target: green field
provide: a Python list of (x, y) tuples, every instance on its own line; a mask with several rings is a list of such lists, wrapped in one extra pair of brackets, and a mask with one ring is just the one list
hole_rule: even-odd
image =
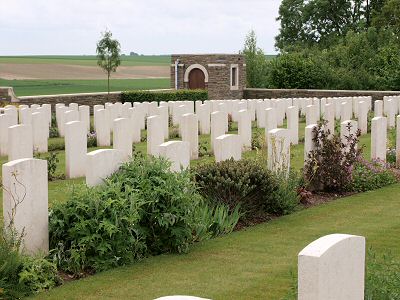
[[(93, 66), (97, 66), (97, 59), (95, 55), (84, 55), (80, 56), (76, 55), (65, 55), (61, 56), (55, 55), (49, 55), (47, 56), (0, 56), (0, 63), (9, 63), (32, 64), (67, 64), (74, 65)], [(121, 56), (121, 65), (126, 66), (168, 66), (170, 63), (170, 59), (171, 59), (169, 55), (161, 55), (159, 56)]]
[[(82, 93), (97, 92), (107, 92), (107, 80), (8, 80), (0, 79), (0, 86), (12, 86), (17, 96), (47, 95), (58, 94)], [(170, 78), (157, 78), (155, 79), (111, 79), (110, 88), (111, 91), (122, 91), (140, 89), (164, 89), (170, 87)]]

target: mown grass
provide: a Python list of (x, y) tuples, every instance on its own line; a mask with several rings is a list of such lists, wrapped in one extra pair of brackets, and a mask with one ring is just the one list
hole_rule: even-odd
[[(12, 86), (17, 96), (49, 95), (54, 94), (88, 93), (97, 92), (107, 92), (107, 80), (10, 80), (0, 79), (0, 86)], [(110, 86), (110, 91), (122, 91), (142, 89), (144, 90), (153, 89), (163, 89), (171, 87), (169, 78), (147, 78), (145, 79), (111, 79)]]
[[(372, 246), (378, 254), (383, 253), (389, 249), (396, 255), (400, 256), (400, 203), (398, 199), (400, 183), (380, 190), (356, 195), (306, 210), (300, 211), (288, 216), (213, 240), (195, 245), (190, 253), (185, 255), (164, 255), (149, 258), (136, 264), (97, 274), (88, 278), (66, 284), (49, 292), (37, 295), (36, 299), (152, 299), (162, 295), (177, 294), (190, 294), (215, 299), (280, 299), (285, 296), (293, 282), (291, 272), (295, 274), (297, 253), (311, 241), (323, 235), (336, 232), (363, 235), (367, 237), (368, 246)], [(75, 185), (84, 183), (84, 177), (72, 180), (60, 180), (49, 182), (49, 203), (50, 207), (57, 202), (66, 200), (70, 191)], [(298, 170), (303, 166), (304, 144), (291, 147), (291, 167)], [(369, 158), (370, 134), (361, 137), (360, 146), (365, 144), (365, 156)], [(59, 151), (59, 172), (65, 172), (65, 151)], [(191, 162), (192, 166), (201, 163), (212, 163), (215, 159), (211, 155)], [(243, 157), (253, 158), (257, 155), (265, 155), (264, 150), (244, 152)], [(135, 144), (135, 151), (146, 153), (146, 142)], [(304, 137), (304, 121), (299, 126), (300, 139)], [(209, 141), (209, 135), (203, 135), (199, 137), (200, 142)], [(51, 139), (49, 143), (58, 143), (61, 138)], [(236, 124), (233, 124), (231, 133), (236, 133)], [(254, 128), (253, 131), (259, 131), (262, 135), (265, 130)], [(6, 157), (0, 157), (0, 163), (6, 162)], [(98, 148), (91, 148), (87, 151), (92, 151)]]
[(400, 202), (398, 198), (400, 191), (400, 183), (378, 190), (340, 199), (336, 201), (305, 210), (220, 238), (195, 245), (188, 255), (164, 255), (153, 257), (132, 265), (97, 274), (82, 280), (68, 283), (47, 293), (42, 293), (36, 296), (37, 299), (153, 299), (159, 296), (177, 294), (194, 295), (212, 299), (280, 299), (285, 296), (293, 282), (292, 274), (297, 274), (297, 253), (309, 243), (321, 236), (332, 233), (346, 233), (366, 236), (368, 247), (372, 247), (379, 255), (390, 250), (398, 259), (400, 255)]
[[(93, 66), (97, 66), (97, 57), (93, 55), (38, 55), (36, 56), (0, 56), (0, 63), (4, 63), (35, 64), (65, 64), (72, 65)], [(168, 55), (162, 55), (154, 56), (150, 55), (142, 56), (128, 56), (124, 55), (126, 56), (121, 56), (121, 65), (126, 66), (165, 66), (169, 65), (171, 61), (171, 57)]]

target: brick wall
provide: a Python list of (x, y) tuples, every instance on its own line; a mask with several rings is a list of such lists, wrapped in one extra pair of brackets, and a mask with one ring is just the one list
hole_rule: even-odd
[(381, 100), (385, 96), (400, 95), (400, 91), (378, 91), (348, 90), (314, 90), (292, 89), (254, 89), (250, 88), (244, 90), (244, 98), (249, 99), (254, 99), (287, 98), (291, 98), (314, 97), (320, 98), (325, 97), (341, 97), (364, 96), (371, 96), (373, 100)]
[[(235, 54), (211, 54), (207, 55), (171, 55), (171, 66), (170, 70), (171, 78), (171, 88), (175, 89), (175, 61), (179, 58), (178, 77), (178, 89), (186, 88), (185, 89), (189, 88), (189, 83), (184, 81), (184, 75), (186, 71), (191, 65), (198, 64), (202, 65), (207, 70), (209, 77), (208, 82), (205, 83), (209, 95), (209, 99), (239, 99), (243, 97), (243, 92), (246, 82), (246, 70), (245, 59), (243, 55)], [(230, 73), (232, 64), (237, 64), (239, 73), (238, 90), (231, 90), (230, 81), (231, 80)]]

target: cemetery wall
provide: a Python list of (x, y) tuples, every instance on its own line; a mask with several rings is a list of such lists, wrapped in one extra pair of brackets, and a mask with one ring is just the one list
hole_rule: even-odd
[(244, 91), (244, 99), (263, 99), (286, 98), (304, 98), (315, 97), (319, 98), (328, 97), (343, 97), (366, 96), (371, 96), (373, 100), (381, 100), (385, 96), (400, 95), (400, 91), (385, 91), (351, 90), (325, 90), (303, 89), (264, 89), (246, 88)]

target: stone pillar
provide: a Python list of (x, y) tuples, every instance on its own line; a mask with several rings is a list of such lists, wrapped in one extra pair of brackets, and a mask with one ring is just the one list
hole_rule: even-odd
[(64, 132), (65, 116), (65, 112), (69, 110), (68, 107), (62, 106), (61, 105), (58, 107), (56, 107), (56, 115), (57, 125), (60, 137), (64, 137)]
[(90, 131), (90, 107), (87, 105), (82, 105), (80, 106), (79, 107), (79, 120), (84, 123), (85, 126), (88, 134)]
[(190, 146), (189, 142), (179, 141), (167, 141), (169, 142), (162, 143), (159, 147), (159, 156), (163, 157), (169, 160), (171, 164), (170, 170), (173, 172), (178, 172), (182, 169), (187, 169), (190, 164)]
[(386, 158), (387, 132), (387, 117), (374, 117), (371, 122), (371, 159), (378, 160), (382, 160), (380, 161), (386, 162)]
[(97, 142), (97, 146), (100, 147), (106, 147), (110, 146), (111, 143), (110, 138), (110, 133), (111, 129), (110, 129), (106, 111), (105, 109), (100, 109), (96, 111), (95, 121), (95, 125), (96, 125), (95, 129)]
[(4, 156), (8, 155), (8, 131), (10, 126), (14, 126), (13, 121), (14, 121), (11, 115), (4, 114), (0, 114), (0, 156)]
[(237, 114), (238, 118), (238, 133), (241, 143), (242, 149), (243, 151), (250, 150), (251, 150), (252, 134), (251, 122), (251, 118), (250, 111), (246, 109), (241, 109), (243, 110), (239, 110)]
[(236, 161), (241, 159), (241, 143), (238, 135), (232, 134), (223, 134), (225, 135), (218, 136), (215, 140), (214, 150), (215, 162), (219, 162), (233, 158)]
[(85, 168), (86, 168), (87, 141), (87, 131), (85, 123), (81, 121), (73, 121), (65, 124), (65, 155), (66, 177), (69, 178), (77, 178), (85, 176), (86, 172)]
[(318, 239), (311, 243), (300, 252), (298, 256), (298, 300), (336, 300), (341, 299), (364, 300), (364, 292), (365, 252), (365, 237), (343, 234), (331, 234)]
[(113, 149), (100, 149), (87, 153), (86, 160), (86, 186), (95, 186), (100, 184), (108, 177), (118, 170), (123, 161), (123, 155), (120, 151)]
[(314, 135), (314, 130), (317, 126), (317, 124), (312, 124), (305, 127), (305, 132), (304, 151), (304, 161), (306, 162), (308, 159), (308, 155), (311, 151), (315, 149), (315, 142), (313, 141)]
[(96, 127), (96, 122), (97, 116), (96, 118), (97, 112), (98, 110), (103, 109), (104, 109), (104, 106), (102, 105), (94, 105), (93, 108), (93, 124), (95, 129)]
[(346, 103), (348, 102), (342, 102), (341, 105), (341, 121), (351, 120), (351, 111), (348, 110), (348, 106), (350, 106)]
[(221, 111), (217, 111), (212, 113), (211, 114), (211, 147), (212, 151), (214, 149), (214, 145), (215, 139), (219, 136), (224, 135), (226, 131), (225, 129), (228, 122), (228, 117), (226, 113)]
[(376, 100), (374, 103), (374, 116), (377, 117), (382, 117), (383, 115), (383, 101), (381, 100)]
[[(257, 127), (260, 128), (265, 128), (265, 122), (266, 124), (265, 117), (265, 109), (269, 108), (270, 106), (267, 107), (268, 103), (264, 101), (260, 101), (256, 103), (256, 109)], [(276, 119), (276, 116), (275, 117)]]
[(33, 158), (33, 142), (32, 125), (15, 125), (8, 128), (8, 160), (11, 161), (24, 158)]
[[(14, 223), (14, 228), (20, 236), (23, 232), (22, 251), (30, 255), (47, 254), (49, 249), (48, 216), (48, 194), (47, 161), (29, 158), (10, 161), (2, 165), (3, 201), (3, 218), (5, 226), (9, 226), (12, 218)], [(18, 126), (29, 126), (27, 125), (15, 125)]]
[(162, 124), (161, 126), (162, 121), (160, 116), (151, 116), (147, 118), (147, 154), (155, 156), (159, 156), (159, 145), (160, 145), (165, 142), (164, 141), (164, 134), (162, 128)]
[(182, 141), (187, 142), (189, 142), (190, 146), (190, 158), (193, 159), (197, 159), (198, 157), (199, 148), (198, 131), (198, 116), (192, 113), (187, 113), (189, 114), (184, 114), (181, 118), (181, 124), (182, 126), (181, 131), (182, 137)]
[(290, 133), (290, 138), (291, 144), (296, 145), (298, 144), (298, 131), (299, 131), (298, 127), (299, 121), (299, 116), (297, 107), (293, 106), (289, 106), (287, 109), (287, 127)]
[(47, 119), (44, 113), (34, 112), (36, 113), (32, 113), (32, 130), (33, 138), (32, 136), (33, 143), (33, 147), (34, 151), (40, 153), (44, 153), (48, 152), (48, 143), (49, 129)]
[(144, 113), (137, 108), (135, 107), (129, 109), (130, 111), (130, 118), (132, 138), (132, 143), (137, 143), (141, 142), (141, 126), (142, 122), (144, 123)]
[(396, 104), (393, 99), (389, 99), (387, 102), (387, 109), (386, 113), (387, 119), (387, 123), (388, 129), (395, 127), (395, 118), (397, 105)]
[(64, 124), (70, 122), (75, 121), (79, 121), (79, 111), (77, 110), (68, 110), (64, 112)]
[(118, 118), (114, 120), (113, 129), (113, 148), (120, 151), (123, 155), (123, 161), (129, 161), (132, 156), (132, 134), (130, 130), (130, 120), (125, 118)]
[(275, 172), (283, 172), (288, 174), (290, 166), (290, 135), (288, 129), (273, 129), (269, 131), (268, 146), (268, 169)]
[(158, 115), (157, 107), (158, 109), (158, 103), (153, 101), (148, 104), (148, 115), (151, 116)]

